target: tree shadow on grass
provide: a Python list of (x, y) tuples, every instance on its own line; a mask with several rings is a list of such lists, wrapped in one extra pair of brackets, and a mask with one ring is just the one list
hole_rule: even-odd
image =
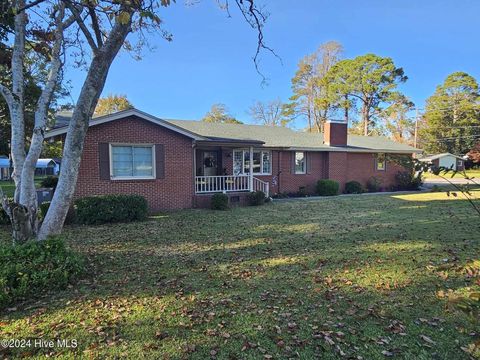
[[(446, 257), (461, 267), (472, 254), (478, 254), (478, 244), (473, 243), (474, 228), (461, 227), (461, 231), (449, 235), (445, 218), (454, 219), (459, 226), (470, 223), (468, 208), (459, 204), (453, 213), (451, 201), (437, 201), (426, 210), (419, 204), (389, 197), (380, 208), (360, 201), (326, 201), (305, 203), (300, 206), (291, 203), (258, 208), (239, 209), (225, 213), (193, 211), (173, 213), (159, 221), (109, 226), (71, 228), (65, 235), (72, 246), (87, 255), (89, 275), (75, 287), (23, 305), (34, 308), (4, 315), (4, 321), (10, 323), (3, 335), (79, 336), (84, 342), (78, 351), (83, 351), (96, 344), (91, 350), (100, 354), (111, 354), (109, 342), (130, 354), (140, 352), (202, 358), (214, 351), (221, 357), (259, 358), (267, 353), (283, 357), (298, 351), (306, 357), (336, 357), (340, 351), (382, 357), (381, 351), (400, 350), (404, 354), (433, 354), (419, 336), (415, 321), (421, 316), (430, 319), (448, 316), (442, 335), (436, 339), (441, 356), (459, 351), (454, 339), (466, 343), (468, 335), (458, 333), (455, 328), (469, 326), (465, 319), (443, 314), (445, 302), (434, 297), (437, 289), (458, 289), (468, 284), (462, 275), (454, 273), (444, 280), (440, 268)], [(412, 332), (405, 337), (384, 329), (397, 319)], [(329, 336), (334, 346), (318, 331), (342, 333)], [(119, 339), (135, 346), (126, 350)], [(387, 345), (381, 336), (393, 337)], [(402, 341), (409, 344), (409, 351), (403, 348)], [(64, 323), (59, 329), (52, 325)]]

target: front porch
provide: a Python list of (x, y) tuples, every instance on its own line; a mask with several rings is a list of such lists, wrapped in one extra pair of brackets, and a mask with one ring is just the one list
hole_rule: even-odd
[(265, 193), (268, 198), (269, 194), (269, 183), (254, 176), (256, 172), (259, 173), (259, 169), (270, 168), (270, 155), (267, 156), (267, 151), (256, 150), (252, 147), (244, 148), (207, 147), (195, 149), (195, 194), (230, 193), (261, 191)]

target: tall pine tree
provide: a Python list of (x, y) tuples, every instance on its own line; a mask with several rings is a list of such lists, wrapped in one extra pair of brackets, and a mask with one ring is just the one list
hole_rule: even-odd
[(448, 152), (458, 155), (463, 155), (471, 149), (480, 137), (480, 102), (479, 85), (476, 79), (464, 72), (455, 72), (448, 76), (442, 85), (438, 86), (434, 94), (427, 101), (424, 117), (424, 123), (421, 132), (422, 145), (425, 150), (430, 153), (441, 153)]

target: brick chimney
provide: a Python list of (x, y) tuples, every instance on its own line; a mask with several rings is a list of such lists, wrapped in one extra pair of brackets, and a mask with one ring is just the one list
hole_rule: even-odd
[(324, 127), (324, 144), (331, 146), (347, 146), (347, 129), (348, 125), (346, 121), (332, 120), (327, 120)]

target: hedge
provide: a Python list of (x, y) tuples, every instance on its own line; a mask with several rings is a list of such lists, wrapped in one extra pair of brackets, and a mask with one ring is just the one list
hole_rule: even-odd
[(81, 198), (75, 201), (76, 216), (78, 223), (91, 225), (108, 223), (125, 222), (144, 220), (148, 213), (148, 204), (144, 197), (137, 195), (104, 195), (100, 196), (94, 196)]
[(361, 184), (357, 181), (350, 181), (345, 184), (345, 193), (348, 194), (360, 194), (363, 192), (363, 188)]
[(414, 172), (408, 171), (398, 171), (395, 176), (395, 185), (391, 189), (395, 191), (408, 190), (418, 190), (422, 184), (422, 180), (420, 176), (415, 176)]
[(0, 205), (0, 225), (5, 225), (10, 224), (10, 220), (7, 214)]
[(229, 207), (228, 203), (229, 199), (227, 195), (222, 193), (217, 193), (212, 196), (211, 201), (211, 208), (214, 210), (227, 210)]
[(42, 178), (41, 184), (40, 182), (41, 187), (48, 188), (56, 188), (58, 183), (58, 178), (59, 177), (50, 175), (43, 179)]
[(317, 183), (317, 194), (321, 196), (333, 196), (338, 194), (339, 190), (339, 183), (333, 180), (327, 179), (322, 179), (324, 180), (319, 180)]
[(380, 192), (382, 189), (382, 179), (378, 177), (374, 176), (368, 179), (367, 184), (366, 184), (368, 192)]
[(262, 205), (265, 203), (266, 197), (265, 193), (262, 191), (257, 191), (249, 193), (247, 198), (248, 200), (248, 204), (251, 206), (257, 206)]
[(30, 241), (24, 244), (14, 246), (12, 245), (2, 245), (0, 248), (0, 309), (18, 300), (22, 300), (35, 295), (45, 290), (63, 288), (76, 280), (79, 275), (83, 272), (83, 259), (77, 254), (66, 248), (64, 241), (58, 238), (50, 238), (44, 241)]
[[(76, 219), (76, 214), (74, 206), (73, 205), (69, 207), (65, 220), (65, 224), (71, 224), (75, 223)], [(40, 216), (42, 220), (44, 219), (49, 209), (51, 203), (50, 201), (46, 201), (46, 202), (41, 203), (39, 207)]]

